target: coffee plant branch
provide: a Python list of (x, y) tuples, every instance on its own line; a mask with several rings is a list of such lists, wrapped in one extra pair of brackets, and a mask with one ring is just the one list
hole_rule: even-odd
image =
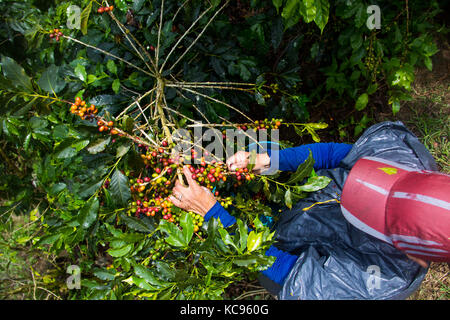
[[(141, 59), (146, 65), (147, 67), (153, 74), (155, 76), (157, 69), (155, 63), (148, 52), (144, 47), (133, 35), (121, 22), (117, 19), (112, 11), (109, 12), (109, 13), (111, 17), (116, 23), (121, 31), (127, 39), (132, 47), (136, 52)], [(145, 59), (140, 52), (134, 45), (133, 43), (128, 36), (129, 34), (136, 43), (142, 50), (149, 59), (153, 66), (153, 69), (149, 66)]]
[(184, 38), (191, 30), (197, 23), (211, 8), (212, 7), (209, 7), (198, 17), (184, 33), (172, 47), (170, 51), (167, 55), (160, 69), (160, 72), (161, 74), (167, 62), (172, 54)]
[(217, 10), (215, 14), (214, 14), (196, 38), (190, 45), (169, 69), (169, 70), (173, 70), (175, 66), (179, 63), (190, 50), (203, 34), (210, 24), (215, 18), (225, 7), (230, 1), (231, 0), (227, 0), (223, 6)]
[(141, 68), (126, 60), (106, 51), (92, 45), (83, 42), (77, 39), (73, 38), (69, 36), (63, 35), (62, 37), (67, 39), (68, 40), (73, 41), (77, 43), (87, 47), (98, 51), (104, 54), (119, 60), (140, 71), (150, 76), (154, 76), (154, 74)]

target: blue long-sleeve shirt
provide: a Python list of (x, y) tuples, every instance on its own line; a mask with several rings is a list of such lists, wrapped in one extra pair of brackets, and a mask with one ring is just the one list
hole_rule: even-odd
[[(339, 143), (316, 143), (280, 150), (278, 153), (268, 152), (272, 162), (275, 158), (278, 162), (278, 169), (282, 171), (295, 171), (301, 163), (305, 161), (311, 152), (315, 161), (314, 168), (316, 170), (336, 167), (339, 163), (348, 153), (353, 145)], [(275, 256), (276, 260), (271, 267), (261, 272), (275, 282), (281, 285), (298, 258), (296, 255), (292, 255), (287, 252), (280, 250), (272, 245), (265, 253), (269, 256)], [(224, 227), (232, 226), (237, 220), (232, 216), (221, 206), (219, 202), (217, 202), (207, 213), (204, 218), (208, 222), (212, 217), (219, 218)]]

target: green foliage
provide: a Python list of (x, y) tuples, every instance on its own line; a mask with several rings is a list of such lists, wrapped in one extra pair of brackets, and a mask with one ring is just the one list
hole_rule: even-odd
[[(414, 78), (414, 67), (423, 64), (431, 70), (431, 58), (437, 49), (430, 36), (431, 20), (440, 10), (436, 2), (410, 4), (406, 11), (405, 2), (377, 1), (382, 11), (382, 29), (367, 29), (366, 1), (293, 0), (253, 1), (241, 6), (225, 1), (164, 1), (164, 11), (161, 16), (161, 1), (121, 0), (115, 2), (114, 15), (97, 13), (98, 3), (86, 0), (55, 2), (27, 0), (18, 2), (0, 2), (1, 21), (0, 98), (3, 106), (0, 111), (0, 203), (3, 213), (9, 208), (27, 214), (38, 206), (45, 207), (38, 221), (39, 232), (19, 240), (49, 254), (65, 254), (59, 269), (76, 263), (82, 270), (82, 290), (61, 291), (70, 299), (220, 299), (228, 286), (249, 273), (254, 275), (274, 262), (263, 253), (273, 242), (273, 232), (261, 223), (260, 216), (272, 216), (267, 200), (291, 208), (308, 193), (325, 187), (330, 179), (315, 175), (311, 156), (289, 177), (279, 176), (263, 177), (239, 188), (229, 209), (238, 221), (225, 229), (218, 220), (212, 219), (195, 232), (193, 216), (181, 211), (177, 223), (142, 215), (138, 218), (130, 213), (129, 207), (136, 197), (130, 190), (132, 173), (145, 171), (137, 141), (164, 141), (169, 137), (158, 106), (164, 106), (168, 122), (175, 127), (187, 127), (191, 119), (211, 123), (224, 121), (228, 124), (248, 122), (247, 113), (258, 117), (292, 119), (288, 125), (300, 136), (307, 134), (316, 142), (321, 141), (317, 130), (327, 129), (326, 123), (306, 123), (316, 110), (311, 106), (330, 94), (356, 110), (358, 119), (341, 119), (341, 129), (352, 125), (356, 136), (372, 121), (365, 113), (371, 108), (371, 97), (386, 87), (393, 112), (399, 112), (401, 102), (408, 98)], [(98, 116), (107, 121), (113, 120), (123, 136), (99, 135), (96, 123), (71, 114), (67, 108), (77, 96), (98, 107)], [(80, 29), (67, 29), (69, 4), (81, 7)], [(49, 32), (59, 27), (65, 35), (59, 41), (49, 40)], [(64, 279), (54, 277), (51, 287), (65, 288)], [(144, 122), (145, 136), (138, 130)]]

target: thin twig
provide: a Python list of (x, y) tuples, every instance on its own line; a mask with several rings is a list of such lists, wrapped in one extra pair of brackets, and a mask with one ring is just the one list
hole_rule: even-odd
[(149, 123), (148, 119), (140, 105), (139, 102), (136, 102), (137, 105), (141, 113), (145, 120), (147, 125), (149, 125)]
[(139, 67), (126, 60), (108, 52), (92, 45), (88, 44), (76, 39), (69, 36), (63, 35), (63, 37), (67, 39), (87, 47), (98, 51), (104, 54), (112, 57), (119, 60), (140, 71), (148, 75), (153, 76), (154, 76), (154, 74)]
[(179, 44), (184, 38), (191, 30), (197, 23), (211, 8), (210, 6), (209, 8), (204, 11), (191, 25), (185, 32), (172, 47), (172, 48), (166, 57), (164, 62), (161, 67), (159, 71), (161, 74), (165, 66), (171, 55), (178, 46)]
[[(142, 110), (142, 112), (148, 111), (146, 110), (149, 108), (157, 102), (155, 100), (145, 106)], [(138, 116), (134, 117), (134, 120), (136, 120), (140, 117), (140, 113)], [(152, 119), (156, 119), (156, 117), (152, 115), (150, 118)]]
[[(194, 103), (192, 105), (197, 112), (204, 118), (207, 123), (210, 123), (208, 119)], [(187, 100), (191, 100), (192, 99), (188, 99), (181, 91), (177, 90), (176, 90), (178, 94), (182, 96), (183, 98)]]
[(254, 121), (238, 109), (235, 107), (229, 104), (214, 98), (210, 97), (209, 96), (196, 91), (185, 87), (181, 87), (181, 89), (192, 93), (196, 95), (199, 95), (203, 97), (211, 100), (220, 104), (222, 104), (233, 110), (237, 112), (246, 118), (250, 121), (252, 122)]
[(177, 10), (172, 19), (172, 21), (173, 23), (178, 14), (181, 10), (190, 0), (186, 0)]
[(37, 286), (37, 289), (39, 289), (43, 290), (57, 298), (58, 300), (62, 300), (62, 298), (58, 296), (54, 293), (47, 289), (39, 286)]
[(31, 274), (33, 282), (34, 287), (33, 290), (33, 299), (36, 300), (36, 286), (37, 288), (36, 282), (34, 276), (34, 272), (32, 267), (30, 267)]
[(142, 95), (136, 100), (132, 103), (119, 114), (116, 118), (117, 119), (118, 119), (124, 114), (134, 105), (138, 102), (139, 102), (145, 97), (153, 92), (156, 88), (155, 86), (154, 88), (153, 88)]
[(215, 89), (232, 90), (239, 91), (252, 92), (255, 90), (251, 89), (234, 87), (223, 86), (217, 85), (199, 85), (201, 84), (192, 85), (181, 83), (167, 83), (166, 85), (167, 87), (186, 88), (194, 88), (211, 89)]
[[(152, 72), (154, 76), (157, 69), (149, 53), (148, 52), (142, 45), (129, 31), (115, 16), (111, 10), (109, 13), (111, 17), (116, 23), (131, 45), (141, 59), (146, 65), (148, 69)], [(142, 49), (149, 59), (155, 69), (154, 70), (149, 66), (144, 58), (131, 41), (128, 36), (129, 35), (130, 35), (136, 43)]]
[(163, 20), (164, 4), (164, 0), (162, 0), (161, 6), (160, 19), (158, 34), (157, 44), (156, 53), (156, 67), (158, 70), (159, 59), (160, 41), (162, 25)]
[(191, 44), (177, 60), (169, 69), (169, 70), (173, 70), (175, 66), (179, 63), (190, 50), (192, 47), (198, 40), (203, 34), (208, 27), (209, 25), (222, 10), (229, 2), (231, 0), (227, 0), (224, 5), (218, 10), (216, 12), (203, 29), (193, 42)]
[(234, 299), (236, 300), (240, 300), (250, 296), (255, 296), (253, 295), (268, 293), (266, 289), (260, 289), (258, 290), (250, 291), (242, 294), (236, 298)]
[(191, 118), (186, 116), (179, 112), (171, 108), (166, 105), (167, 106), (163, 106), (163, 108), (172, 112), (192, 122), (196, 123), (199, 122)]

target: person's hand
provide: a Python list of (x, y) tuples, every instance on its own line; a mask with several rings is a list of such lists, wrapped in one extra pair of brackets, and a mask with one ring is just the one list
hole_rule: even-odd
[(424, 268), (428, 268), (429, 264), (429, 263), (424, 260), (423, 260), (419, 258), (414, 257), (408, 254), (407, 253), (407, 257), (410, 259), (414, 261)]
[[(229, 170), (234, 171), (241, 168), (245, 168), (249, 165), (251, 153), (243, 151), (239, 151), (235, 154), (227, 159), (226, 163)], [(257, 154), (255, 160), (255, 165), (252, 171), (255, 172), (260, 172), (264, 169), (270, 167), (270, 156), (266, 153), (261, 154)]]
[(183, 168), (183, 172), (185, 176), (188, 183), (187, 187), (183, 186), (181, 182), (177, 180), (171, 196), (169, 196), (169, 200), (176, 206), (184, 210), (194, 212), (204, 217), (209, 210), (214, 206), (217, 201), (211, 191), (206, 188), (201, 186), (192, 178), (192, 174), (186, 165)]

